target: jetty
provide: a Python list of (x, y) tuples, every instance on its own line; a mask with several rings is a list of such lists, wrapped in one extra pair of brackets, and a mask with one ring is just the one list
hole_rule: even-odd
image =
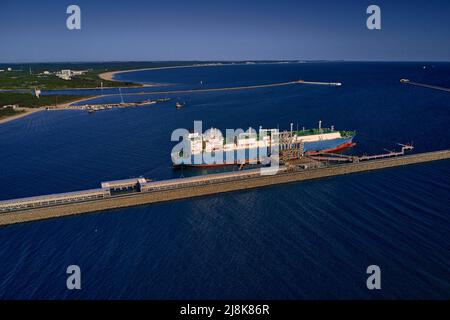
[(153, 181), (143, 178), (129, 179), (102, 183), (102, 188), (90, 190), (20, 199), (0, 201), (0, 225), (7, 225), (33, 221), (101, 211), (197, 197), (264, 187), (343, 175), (382, 169), (423, 163), (434, 161), (450, 159), (450, 150), (439, 151), (399, 156), (395, 156), (378, 159), (336, 164), (331, 164), (313, 159), (309, 161), (305, 158), (297, 164), (282, 165), (274, 175), (262, 175), (260, 169), (245, 170), (160, 181)]
[(165, 96), (173, 94), (185, 94), (202, 93), (217, 92), (232, 91), (249, 90), (258, 89), (279, 87), (297, 85), (299, 84), (304, 85), (312, 85), (329, 86), (338, 87), (343, 85), (339, 82), (321, 82), (313, 81), (295, 80), (293, 81), (283, 82), (264, 84), (258, 85), (254, 85), (231, 87), (212, 88), (198, 89), (167, 90), (161, 91), (146, 91), (130, 93), (118, 93), (98, 95), (77, 101), (78, 103), (89, 100), (94, 99), (109, 97), (119, 97), (128, 96), (151, 95), (163, 95)]
[(436, 90), (444, 91), (446, 92), (450, 92), (450, 88), (448, 88), (432, 85), (415, 82), (411, 81), (408, 79), (400, 79), (400, 81), (402, 84), (406, 84), (416, 86), (423, 87)]

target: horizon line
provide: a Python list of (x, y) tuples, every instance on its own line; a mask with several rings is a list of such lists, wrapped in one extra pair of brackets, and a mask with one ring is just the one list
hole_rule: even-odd
[(195, 62), (218, 63), (225, 63), (248, 62), (429, 62), (446, 63), (450, 62), (450, 60), (387, 60), (343, 59), (244, 59), (206, 60), (199, 60), (195, 59), (193, 60), (93, 60), (53, 61), (41, 61), (1, 62), (0, 60), (0, 65), (9, 64), (61, 64), (65, 63), (69, 64), (84, 63), (145, 63), (178, 62)]

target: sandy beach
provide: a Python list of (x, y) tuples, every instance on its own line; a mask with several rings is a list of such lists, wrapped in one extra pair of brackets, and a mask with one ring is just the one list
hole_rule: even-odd
[(0, 120), (0, 124), (6, 123), (14, 120), (28, 116), (34, 113), (39, 112), (45, 110), (45, 108), (20, 108), (25, 112), (23, 112), (19, 114), (4, 118), (1, 118)]
[(174, 66), (160, 67), (150, 68), (132, 69), (128, 70), (124, 70), (107, 72), (99, 74), (99, 77), (104, 80), (115, 81), (119, 81), (114, 79), (114, 76), (117, 74), (133, 72), (151, 70), (159, 70), (170, 69), (185, 68), (202, 67), (206, 67), (221, 66), (226, 64), (221, 64), (217, 63), (215, 64), (213, 63), (211, 64), (184, 65)]
[(57, 110), (72, 109), (71, 104), (82, 101), (96, 98), (102, 96), (87, 96), (76, 100), (74, 100), (59, 104), (56, 106), (53, 105), (49, 106), (44, 106), (37, 108), (22, 108), (18, 109), (21, 110), (25, 111), (19, 114), (3, 118), (0, 119), (0, 124), (6, 123), (11, 121), (25, 117), (37, 112), (43, 111), (48, 109), (49, 110)]
[[(202, 64), (184, 65), (172, 66), (162, 67), (146, 68), (134, 69), (124, 70), (105, 72), (98, 75), (101, 79), (105, 80), (114, 81), (119, 81), (113, 78), (118, 74), (125, 73), (141, 71), (152, 70), (176, 69), (181, 68), (186, 68), (209, 67), (214, 67), (232, 65), (246, 65), (246, 62), (241, 62), (239, 63), (208, 63)], [(265, 62), (260, 64), (276, 64), (280, 62)]]

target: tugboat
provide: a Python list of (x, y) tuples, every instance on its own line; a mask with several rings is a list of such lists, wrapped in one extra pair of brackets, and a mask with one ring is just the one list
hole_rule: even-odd
[(185, 104), (183, 103), (177, 102), (176, 105), (176, 109), (182, 109), (180, 108), (184, 107)]

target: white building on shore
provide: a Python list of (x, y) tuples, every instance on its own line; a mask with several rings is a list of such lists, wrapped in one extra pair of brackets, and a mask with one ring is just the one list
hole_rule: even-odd
[(62, 79), (67, 80), (71, 80), (73, 76), (81, 75), (87, 72), (86, 70), (81, 70), (77, 71), (77, 70), (64, 69), (56, 73), (56, 76)]
[(19, 107), (16, 103), (15, 105), (5, 105), (1, 108), (4, 109), (9, 109), (7, 108), (12, 109), (17, 109)]

